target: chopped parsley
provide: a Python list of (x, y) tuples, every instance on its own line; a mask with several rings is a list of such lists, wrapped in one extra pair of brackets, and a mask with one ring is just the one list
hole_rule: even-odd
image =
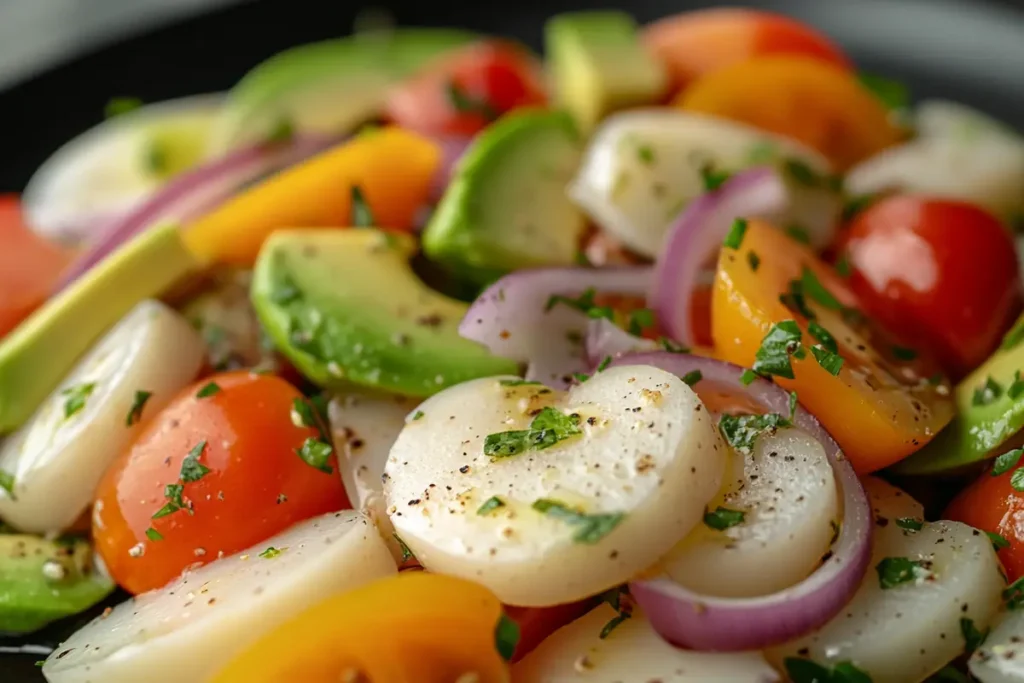
[(800, 282), (803, 294), (825, 308), (831, 310), (841, 311), (845, 308), (841, 303), (820, 281), (814, 272), (809, 267), (805, 266), (802, 271)]
[(797, 354), (801, 349), (800, 344), (802, 337), (802, 333), (795, 320), (785, 320), (773, 325), (762, 341), (761, 345), (755, 355), (755, 362), (753, 366), (753, 372), (763, 376), (773, 375), (791, 379), (795, 378), (789, 356)]
[(404, 563), (410, 560), (414, 560), (415, 556), (403, 540), (396, 533), (392, 533), (393, 537), (399, 545), (401, 552), (401, 562)]
[(789, 416), (790, 421), (794, 420), (796, 413), (798, 405), (798, 396), (796, 391), (791, 391), (788, 396)]
[(704, 185), (705, 191), (710, 192), (716, 191), (732, 177), (731, 173), (715, 169), (713, 164), (708, 163), (701, 166), (700, 171), (701, 178)]
[(915, 581), (919, 576), (928, 576), (928, 571), (925, 563), (921, 561), (911, 560), (905, 557), (885, 557), (875, 567), (879, 580), (879, 584), (882, 589), (890, 589), (905, 583)]
[(1024, 468), (1019, 468), (1012, 473), (1010, 481), (1011, 488), (1019, 492), (1024, 492)]
[(1003, 387), (990, 376), (988, 376), (983, 384), (979, 387), (975, 388), (972, 399), (972, 406), (983, 406), (988, 405), (996, 401), (1003, 393)]
[(498, 385), (507, 387), (530, 386), (541, 385), (541, 383), (536, 381), (531, 381), (523, 379), (517, 379), (513, 380), (500, 380)]
[(517, 622), (508, 617), (503, 611), (495, 628), (495, 645), (498, 652), (507, 662), (514, 656), (520, 637), (520, 627)]
[(993, 532), (989, 532), (985, 532), (989, 538), (993, 546), (994, 550), (998, 551), (1010, 547), (1010, 541), (1001, 535)]
[(917, 351), (911, 348), (897, 345), (893, 345), (891, 348), (892, 355), (899, 360), (904, 361), (914, 361), (918, 356)]
[(191, 483), (199, 480), (211, 471), (210, 469), (198, 461), (207, 446), (207, 441), (203, 440), (196, 444), (183, 460), (180, 472), (180, 478), (183, 483)]
[(210, 382), (201, 388), (196, 395), (197, 398), (207, 398), (215, 395), (221, 391), (221, 387), (215, 382)]
[(683, 354), (690, 353), (690, 349), (666, 337), (660, 336), (657, 341), (662, 348), (664, 350), (671, 353), (678, 353)]
[(638, 336), (642, 334), (644, 329), (653, 327), (655, 323), (654, 313), (651, 309), (643, 308), (631, 312), (629, 316), (628, 325), (628, 332), (634, 336)]
[(844, 253), (837, 260), (834, 267), (837, 274), (844, 278), (849, 278), (853, 272), (850, 264), (848, 255)]
[(775, 430), (792, 426), (791, 421), (775, 412), (763, 415), (723, 415), (719, 422), (719, 431), (730, 445), (736, 450), (745, 454), (750, 454), (757, 439), (765, 433), (774, 433)]
[(422, 410), (418, 410), (413, 414), (412, 419), (413, 421), (417, 421), (423, 418), (425, 414)]
[(158, 519), (172, 514), (186, 507), (182, 497), (184, 486), (181, 484), (176, 483), (164, 485), (164, 496), (167, 501), (158, 511), (151, 516), (152, 519)]
[[(270, 296), (271, 300), (278, 304), (285, 305), (302, 298), (302, 292), (288, 273), (282, 273), (273, 286)], [(220, 327), (216, 329), (223, 335), (223, 331)], [(208, 343), (216, 343), (209, 340)]]
[(842, 211), (842, 221), (845, 223), (849, 222), (872, 205), (880, 198), (880, 194), (866, 194), (847, 197)]
[(629, 596), (628, 587), (624, 585), (610, 589), (601, 595), (601, 599), (612, 607), (618, 613), (613, 617), (602, 627), (599, 637), (602, 640), (607, 639), (612, 632), (621, 624), (628, 619), (632, 617), (633, 606), (628, 600)]
[(821, 344), (823, 348), (833, 353), (838, 353), (838, 347), (834, 337), (827, 329), (812, 320), (808, 325), (808, 333)]
[(993, 476), (998, 476), (1016, 467), (1024, 454), (1024, 448), (1014, 449), (1002, 454), (995, 458), (993, 467), (990, 473)]
[(652, 165), (655, 161), (655, 154), (653, 148), (649, 145), (644, 144), (637, 147), (637, 155), (639, 160), (646, 165)]
[(295, 130), (294, 123), (288, 118), (282, 116), (275, 122), (274, 126), (268, 133), (266, 140), (267, 144), (281, 144), (289, 142), (295, 137)]
[(333, 450), (332, 446), (328, 443), (321, 439), (313, 437), (308, 437), (303, 443), (300, 448), (295, 450), (296, 454), (307, 464), (327, 474), (333, 474), (333, 468), (328, 462)]
[(314, 413), (313, 407), (303, 398), (294, 398), (290, 415), (292, 424), (298, 427), (318, 427), (319, 424)]
[(910, 531), (920, 531), (923, 527), (923, 523), (922, 521), (912, 517), (904, 517), (895, 519), (896, 525), (902, 529)]
[(152, 395), (152, 392), (137, 390), (134, 397), (133, 403), (126, 417), (126, 426), (130, 427), (139, 422), (141, 418), (145, 404)]
[(143, 103), (141, 99), (136, 97), (114, 97), (107, 102), (104, 109), (104, 116), (108, 119), (123, 115), (136, 110), (142, 107)]
[(1000, 346), (1001, 350), (1009, 350), (1014, 348), (1024, 341), (1024, 316), (1021, 316), (1010, 330), (1004, 336)]
[(837, 176), (823, 175), (817, 172), (800, 159), (789, 158), (783, 161), (782, 167), (788, 176), (797, 183), (808, 187), (835, 190), (841, 189), (841, 178)]
[(682, 381), (691, 387), (703, 379), (702, 372), (699, 370), (695, 370), (688, 372), (681, 377)]
[(90, 382), (67, 388), (61, 392), (61, 395), (66, 397), (64, 404), (64, 418), (68, 419), (83, 409), (87, 399), (93, 392), (96, 386), (96, 382)]
[(803, 227), (797, 224), (791, 224), (785, 227), (785, 233), (792, 239), (805, 245), (811, 245), (811, 240), (809, 232)]
[(162, 175), (167, 171), (169, 162), (166, 146), (155, 140), (149, 143), (145, 149), (145, 155), (144, 159), (145, 167), (149, 172), (155, 175)]
[(721, 531), (737, 525), (743, 523), (745, 519), (745, 511), (733, 510), (719, 506), (713, 511), (706, 511), (703, 518), (704, 524), (713, 529)]
[(834, 376), (838, 376), (844, 363), (844, 359), (839, 355), (828, 350), (819, 345), (815, 345), (811, 349), (812, 354), (820, 366), (829, 373)]
[(574, 255), (574, 263), (578, 266), (586, 268), (593, 267), (593, 263), (592, 263), (586, 253), (582, 251), (577, 251)]
[(608, 368), (612, 361), (612, 356), (605, 356), (596, 368), (596, 372), (600, 373), (601, 372)]
[(158, 531), (154, 528), (150, 527), (145, 532), (146, 537), (153, 541), (160, 541), (164, 539), (163, 535)]
[(475, 114), (490, 122), (498, 118), (498, 113), (492, 105), (483, 98), (474, 98), (459, 84), (452, 80), (447, 83), (445, 91), (449, 103), (456, 112), (462, 113)]
[(263, 551), (259, 553), (258, 557), (266, 559), (271, 559), (276, 557), (280, 555), (283, 551), (272, 546), (270, 546)]
[(582, 433), (579, 426), (580, 416), (576, 414), (567, 415), (549, 406), (544, 408), (534, 417), (528, 429), (493, 433), (486, 436), (484, 444), (484, 453), (493, 458), (511, 457), (530, 450), (543, 450), (549, 448), (562, 441)]
[(737, 217), (734, 221), (728, 233), (725, 238), (723, 243), (725, 247), (738, 250), (740, 247), (748, 226), (748, 222), (744, 219)]
[(1011, 384), (1007, 391), (1007, 396), (1013, 400), (1020, 398), (1024, 393), (1024, 379), (1021, 378), (1021, 370), (1016, 370)]
[(965, 650), (968, 655), (972, 653), (982, 644), (989, 634), (989, 630), (982, 632), (977, 628), (972, 619), (963, 616), (960, 620), (960, 627), (965, 643)]
[(9, 472), (4, 470), (0, 470), (0, 487), (11, 499), (16, 501), (17, 499), (14, 493), (15, 481), (14, 475)]
[(740, 377), (740, 382), (745, 386), (749, 386), (759, 375), (753, 371), (749, 369), (744, 369), (744, 370)]
[(756, 272), (758, 270), (761, 260), (757, 253), (753, 251), (747, 251), (747, 260), (750, 267), (752, 271)]
[(352, 185), (351, 190), (351, 226), (360, 228), (371, 227), (375, 226), (375, 219), (371, 209), (359, 185)]
[(596, 289), (592, 288), (588, 288), (575, 298), (562, 295), (551, 295), (545, 305), (545, 311), (551, 311), (556, 305), (560, 303), (585, 313), (592, 318), (600, 318), (605, 317), (609, 319), (614, 318), (614, 313), (609, 307), (597, 307), (595, 301), (596, 293)]
[(625, 519), (625, 513), (614, 513), (586, 514), (559, 501), (548, 499), (537, 499), (531, 506), (534, 510), (553, 518), (561, 520), (576, 528), (573, 538), (574, 542), (586, 544), (596, 544), (608, 534)]
[(795, 657), (786, 657), (783, 662), (788, 678), (794, 683), (872, 683), (869, 675), (848, 661), (838, 662), (831, 670), (807, 658)]
[(910, 95), (908, 87), (901, 82), (868, 73), (859, 73), (858, 79), (863, 87), (876, 97), (885, 107), (891, 110), (903, 110), (908, 108), (910, 104)]
[(501, 499), (496, 496), (492, 496), (479, 507), (477, 511), (477, 515), (486, 515), (493, 511), (505, 506), (505, 504)]

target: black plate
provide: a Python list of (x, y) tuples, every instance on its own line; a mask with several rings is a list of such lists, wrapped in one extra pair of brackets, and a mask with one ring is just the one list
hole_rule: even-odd
[[(24, 186), (33, 169), (66, 140), (100, 120), (104, 103), (113, 95), (135, 95), (147, 101), (227, 88), (258, 61), (290, 45), (341, 35), (350, 29), (361, 7), (344, 3), (298, 3), (293, 0), (263, 0), (234, 7), (117, 44), (0, 94), (0, 119), (5, 123), (0, 168), (0, 190), (17, 190)], [(907, 82), (916, 97), (948, 97), (975, 105), (1022, 129), (1024, 122), (1024, 14), (1014, 1), (997, 2), (941, 0), (765, 0), (747, 4), (783, 12), (816, 25), (840, 43), (863, 69)], [(459, 26), (520, 39), (539, 49), (544, 20), (554, 12), (627, 5), (640, 21), (647, 21), (682, 10), (719, 3), (682, 0), (631, 0), (628, 4), (606, 0), (515, 0), (511, 2), (467, 2), (463, 0), (439, 0), (393, 9), (398, 24)], [(0, 639), (0, 680), (4, 683), (37, 683), (42, 679), (34, 665), (39, 656), (3, 654), (22, 644), (52, 646), (82, 621), (77, 618), (20, 641)]]

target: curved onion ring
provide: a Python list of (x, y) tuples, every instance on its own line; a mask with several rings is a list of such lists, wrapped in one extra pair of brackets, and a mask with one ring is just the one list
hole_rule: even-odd
[(604, 359), (608, 357), (616, 358), (626, 353), (655, 350), (659, 348), (658, 344), (651, 340), (635, 336), (631, 334), (606, 318), (601, 318), (588, 321), (584, 342), (585, 356), (591, 366), (596, 366)]
[[(799, 407), (794, 418), (795, 425), (820, 442), (828, 457), (841, 490), (843, 515), (840, 533), (827, 560), (800, 583), (773, 594), (751, 598), (723, 598), (697, 594), (664, 577), (631, 582), (630, 589), (654, 627), (666, 640), (678, 646), (705, 651), (734, 651), (758, 649), (790, 640), (822, 626), (840, 612), (854, 594), (865, 574), (870, 560), (872, 527), (871, 509), (866, 495), (850, 464), (843, 456), (837, 443), (814, 417)], [(789, 395), (777, 385), (759, 377), (747, 387), (739, 381), (743, 368), (725, 362), (682, 354), (654, 352), (625, 355), (614, 361), (612, 365), (651, 365), (680, 376), (699, 369), (703, 381), (730, 386), (756, 400), (768, 412), (789, 415)]]

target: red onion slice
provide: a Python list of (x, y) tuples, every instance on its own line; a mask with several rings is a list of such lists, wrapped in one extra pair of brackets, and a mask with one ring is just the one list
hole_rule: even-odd
[(772, 168), (757, 168), (735, 175), (718, 190), (700, 196), (688, 205), (671, 227), (655, 264), (655, 273), (649, 297), (649, 304), (656, 314), (659, 322), (670, 337), (688, 346), (696, 344), (690, 325), (691, 299), (702, 269), (718, 252), (734, 221), (738, 218), (767, 217), (778, 214), (787, 206), (787, 188), (781, 177)]
[(507, 275), (486, 289), (471, 306), (459, 327), (460, 335), (483, 344), (495, 355), (528, 364), (527, 378), (559, 387), (567, 387), (571, 381), (573, 372), (584, 372), (590, 369), (582, 346), (589, 318), (583, 312), (561, 303), (547, 309), (547, 303), (552, 295), (577, 296), (591, 287), (601, 293), (613, 293), (625, 295), (643, 295), (650, 285), (652, 271), (649, 267), (600, 269), (562, 268), (524, 270)]
[[(844, 458), (837, 443), (813, 416), (801, 407), (796, 412), (794, 424), (821, 443), (826, 452), (841, 490), (843, 516), (840, 534), (827, 560), (802, 582), (774, 594), (752, 598), (725, 598), (700, 595), (664, 577), (635, 581), (630, 584), (631, 591), (657, 631), (668, 641), (678, 646), (705, 651), (737, 651), (763, 648), (790, 640), (822, 626), (842, 610), (858, 588), (870, 561), (872, 526), (871, 508), (862, 486), (849, 462)], [(612, 365), (651, 365), (680, 376), (695, 370), (701, 371), (702, 380), (730, 386), (756, 400), (766, 411), (789, 415), (789, 395), (777, 385), (760, 378), (745, 387), (739, 380), (744, 369), (725, 362), (683, 354), (654, 352), (624, 355)]]
[(659, 346), (656, 342), (633, 335), (606, 318), (592, 320), (588, 322), (584, 343), (586, 359), (592, 368), (608, 357), (616, 358), (626, 353), (657, 350)]
[(283, 145), (260, 145), (236, 152), (174, 179), (162, 190), (112, 223), (89, 249), (71, 265), (58, 284), (56, 291), (60, 291), (105, 258), (122, 244), (149, 227), (162, 222), (188, 222), (204, 214), (247, 186), (285, 167), (298, 162), (326, 148), (334, 141), (329, 139), (304, 137)]

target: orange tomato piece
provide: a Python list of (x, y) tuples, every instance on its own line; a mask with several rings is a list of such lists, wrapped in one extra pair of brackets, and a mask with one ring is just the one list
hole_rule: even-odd
[[(215, 375), (186, 388), (142, 429), (133, 445), (112, 465), (99, 485), (93, 512), (93, 532), (97, 549), (116, 582), (133, 594), (163, 586), (187, 568), (239, 552), (308, 518), (349, 507), (333, 452), (320, 469), (304, 461), (297, 452), (308, 438), (319, 436), (317, 428), (294, 424), (292, 414), (294, 402), (303, 398), (297, 390), (279, 377), (239, 372)], [(183, 475), (183, 460), (196, 452), (189, 477)], [(211, 383), (219, 389), (204, 398), (196, 395)], [(173, 500), (183, 507), (166, 514), (159, 513)]]
[[(893, 338), (856, 312), (857, 302), (844, 281), (809, 249), (768, 224), (750, 221), (739, 249), (724, 248), (719, 257), (712, 302), (712, 332), (718, 357), (751, 368), (766, 335), (775, 324), (792, 319), (800, 327), (805, 357), (790, 356), (794, 378), (772, 377), (780, 386), (797, 392), (800, 402), (824, 424), (860, 474), (872, 472), (902, 459), (928, 442), (953, 416), (954, 408), (948, 381), (932, 381), (937, 366), (923, 354), (907, 360)], [(803, 281), (805, 269), (823, 288), (827, 295), (805, 293), (804, 301), (815, 322), (833, 336), (844, 364), (836, 377), (817, 363), (810, 347), (820, 342), (809, 330), (812, 321), (780, 298), (791, 290), (794, 282)], [(753, 251), (760, 257), (759, 268), (753, 270), (745, 253)]]
[(738, 121), (800, 141), (821, 152), (842, 170), (900, 141), (904, 134), (892, 121), (886, 107), (846, 70), (823, 61), (798, 56), (768, 56), (737, 64), (711, 73), (695, 82), (675, 99), (675, 104), (684, 109)]
[(759, 56), (785, 54), (806, 56), (846, 69), (852, 69), (850, 61), (834, 43), (814, 29), (788, 17), (759, 10), (736, 8), (718, 8), (684, 13), (663, 19), (648, 26), (644, 32), (644, 42), (667, 67), (676, 90), (680, 89), (704, 74)]
[(452, 683), (465, 680), (477, 683), (504, 683), (509, 680), (508, 667), (496, 647), (495, 631), (503, 612), (501, 602), (485, 588), (461, 579), (422, 572), (405, 572), (329, 599), (276, 628), (239, 655), (213, 679), (212, 683), (293, 683), (336, 683), (341, 680), (362, 683)]
[(72, 254), (34, 234), (25, 225), (19, 200), (16, 195), (0, 195), (0, 338), (15, 327), (49, 296), (57, 282), (61, 271), (69, 264)]

